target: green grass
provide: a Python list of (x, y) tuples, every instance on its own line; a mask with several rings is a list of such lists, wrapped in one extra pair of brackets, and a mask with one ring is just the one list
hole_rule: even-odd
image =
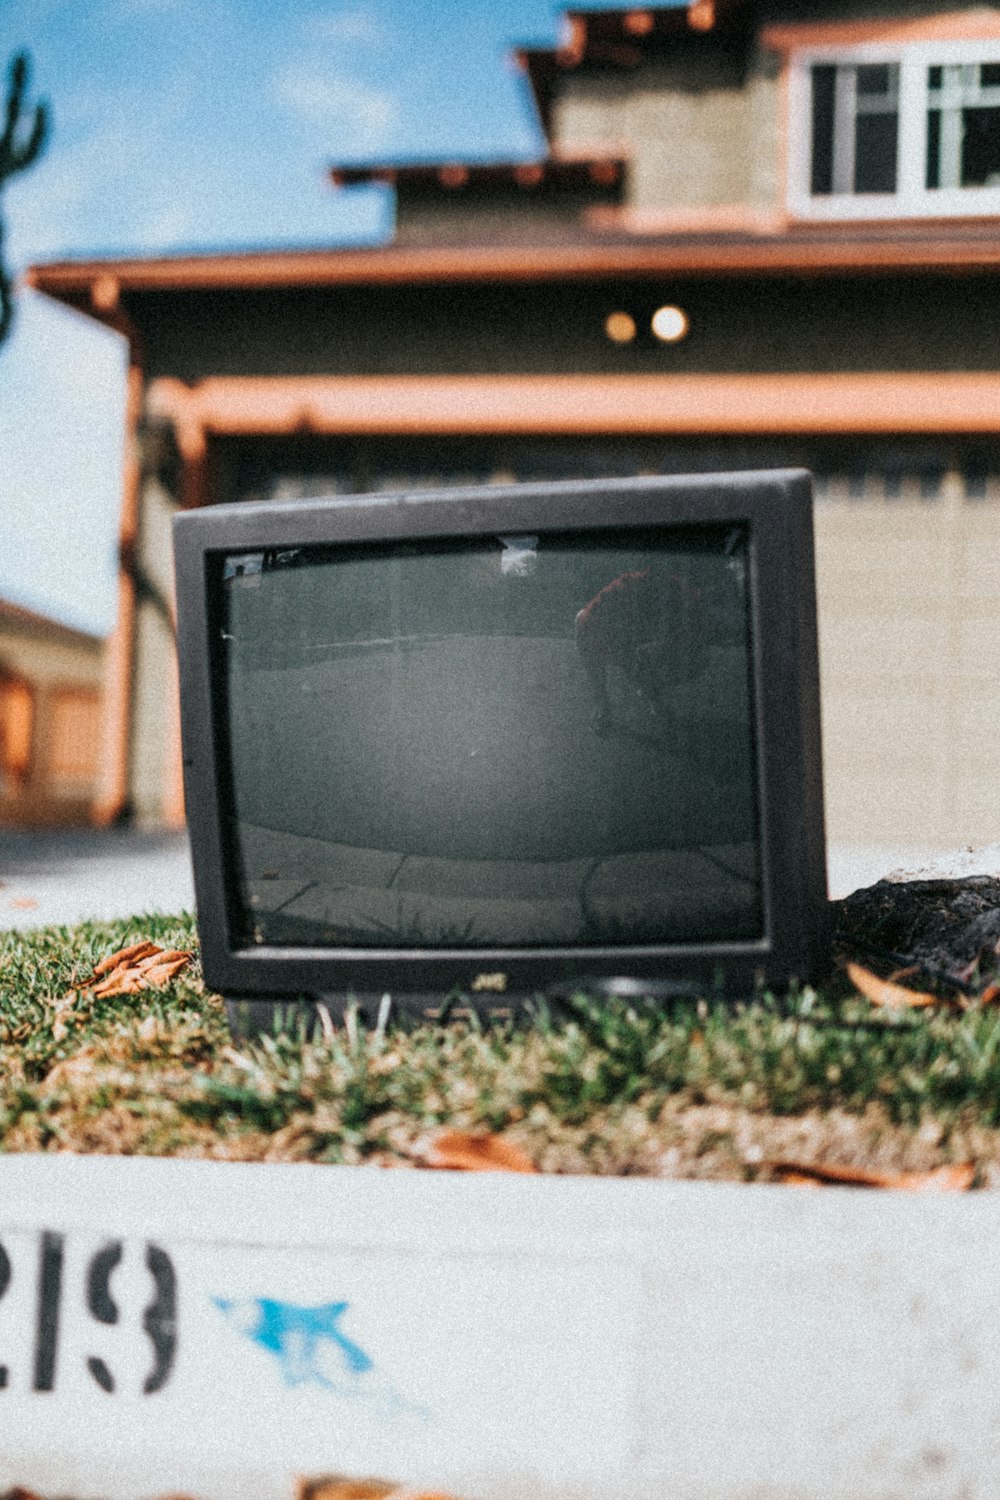
[(287, 1035), (234, 1045), (218, 997), (205, 990), (196, 963), (165, 990), (98, 1000), (81, 993), (70, 1007), (55, 1005), (84, 981), (100, 958), (142, 937), (168, 948), (197, 948), (193, 919), (150, 917), (123, 922), (0, 935), (0, 1150), (62, 1150), (382, 1164), (419, 1163), (431, 1136), (441, 1128), (502, 1132), (544, 1170), (767, 1180), (770, 1162), (785, 1156), (916, 1170), (955, 1160), (975, 1160), (981, 1184), (1000, 1183), (1000, 1007), (892, 1013), (875, 1010), (839, 979), (824, 989), (737, 1007), (688, 1002), (662, 1013), (629, 1003), (599, 1004), (580, 996), (557, 1018), (539, 1006), (532, 1027), (480, 1026), (466, 1020), (386, 1032), (368, 1031), (357, 1021), (315, 1041)]

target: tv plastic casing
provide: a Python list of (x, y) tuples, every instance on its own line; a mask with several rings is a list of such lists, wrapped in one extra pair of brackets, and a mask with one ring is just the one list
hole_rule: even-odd
[[(339, 1014), (348, 1000), (373, 1013), (389, 994), (395, 1009), (435, 1015), (449, 999), (483, 1012), (514, 1013), (533, 997), (573, 991), (661, 996), (698, 990), (739, 996), (817, 977), (829, 960), (821, 756), (811, 477), (803, 470), (785, 470), (561, 483), (490, 486), (275, 502), (243, 502), (181, 513), (174, 520), (178, 650), (185, 795), (205, 980), (250, 1027), (269, 1024), (276, 1008), (320, 1001)], [(752, 695), (756, 736), (763, 936), (752, 940), (556, 948), (364, 949), (247, 946), (231, 939), (235, 864), (226, 840), (227, 768), (222, 664), (217, 650), (223, 556), (272, 548), (374, 544), (505, 534), (580, 533), (716, 525), (746, 527)]]

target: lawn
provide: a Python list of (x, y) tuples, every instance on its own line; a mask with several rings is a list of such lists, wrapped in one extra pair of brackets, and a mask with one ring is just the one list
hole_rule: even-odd
[(580, 995), (558, 1018), (539, 1006), (532, 1026), (477, 1026), (463, 1019), (406, 1030), (367, 1030), (354, 1018), (314, 1040), (287, 1035), (236, 1044), (229, 1035), (222, 1003), (201, 982), (197, 959), (164, 987), (104, 998), (82, 988), (102, 958), (142, 938), (168, 949), (198, 949), (193, 917), (143, 919), (0, 935), (0, 1150), (79, 1151), (251, 1160), (420, 1165), (431, 1163), (441, 1131), (491, 1132), (521, 1150), (540, 1171), (773, 1181), (790, 1161), (886, 1171), (925, 1171), (949, 1163), (972, 1163), (977, 1186), (1000, 1186), (1000, 1006), (975, 1003), (894, 1010), (875, 1007), (840, 976), (824, 987), (734, 1007), (690, 1001), (659, 1013), (631, 1004), (599, 1005)]

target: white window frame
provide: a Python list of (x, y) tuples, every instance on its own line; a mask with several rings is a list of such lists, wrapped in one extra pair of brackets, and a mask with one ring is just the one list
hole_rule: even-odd
[[(1000, 216), (1000, 186), (927, 189), (926, 180), (928, 97), (928, 68), (937, 65), (1000, 63), (1000, 37), (994, 40), (926, 41), (905, 44), (875, 43), (849, 47), (831, 45), (795, 51), (789, 63), (789, 211), (795, 218), (817, 220)], [(835, 193), (814, 196), (810, 191), (812, 146), (811, 69), (815, 64), (862, 65), (871, 63), (898, 63), (900, 67), (897, 190), (890, 194)]]

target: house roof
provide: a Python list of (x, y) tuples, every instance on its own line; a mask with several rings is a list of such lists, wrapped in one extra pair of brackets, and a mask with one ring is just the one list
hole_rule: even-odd
[[(965, 219), (792, 223), (779, 211), (757, 213), (741, 208), (645, 215), (622, 205), (620, 187), (629, 163), (611, 147), (606, 153), (550, 154), (536, 161), (370, 163), (333, 166), (330, 175), (337, 185), (390, 182), (414, 201), (429, 193), (461, 201), (463, 195), (569, 193), (592, 201), (564, 222), (512, 214), (508, 229), (474, 237), (458, 218), (448, 239), (405, 241), (375, 246), (68, 260), (32, 266), (25, 283), (121, 331), (132, 333), (137, 300), (144, 295), (347, 286), (663, 278), (981, 272), (1000, 270), (1000, 242), (993, 220)], [(557, 48), (521, 50), (543, 108), (540, 80), (577, 67), (628, 68), (685, 40), (701, 46), (748, 34), (755, 15), (750, 0), (691, 0), (670, 6), (567, 11), (564, 39)]]
[(24, 280), (30, 286), (100, 320), (119, 326), (121, 299), (145, 293), (179, 293), (358, 285), (414, 284), (495, 281), (523, 282), (660, 276), (710, 278), (746, 275), (809, 275), (983, 272), (1000, 268), (1000, 239), (991, 223), (981, 221), (805, 226), (767, 232), (733, 229), (664, 234), (627, 232), (627, 219), (622, 230), (510, 243), (474, 241), (441, 245), (388, 244), (374, 247), (205, 254), (182, 256), (58, 261), (30, 267)]
[(508, 186), (529, 195), (552, 188), (585, 191), (617, 185), (621, 182), (626, 164), (624, 156), (610, 151), (605, 155), (588, 154), (583, 156), (551, 155), (536, 160), (480, 162), (457, 161), (415, 162), (336, 165), (329, 169), (330, 178), (336, 188), (376, 183), (424, 192), (441, 190), (459, 195), (466, 190), (491, 192)]
[(67, 625), (4, 598), (0, 598), (0, 630), (12, 629), (19, 634), (39, 636), (52, 640), (57, 640), (78, 645), (100, 647), (101, 638), (91, 633)]

